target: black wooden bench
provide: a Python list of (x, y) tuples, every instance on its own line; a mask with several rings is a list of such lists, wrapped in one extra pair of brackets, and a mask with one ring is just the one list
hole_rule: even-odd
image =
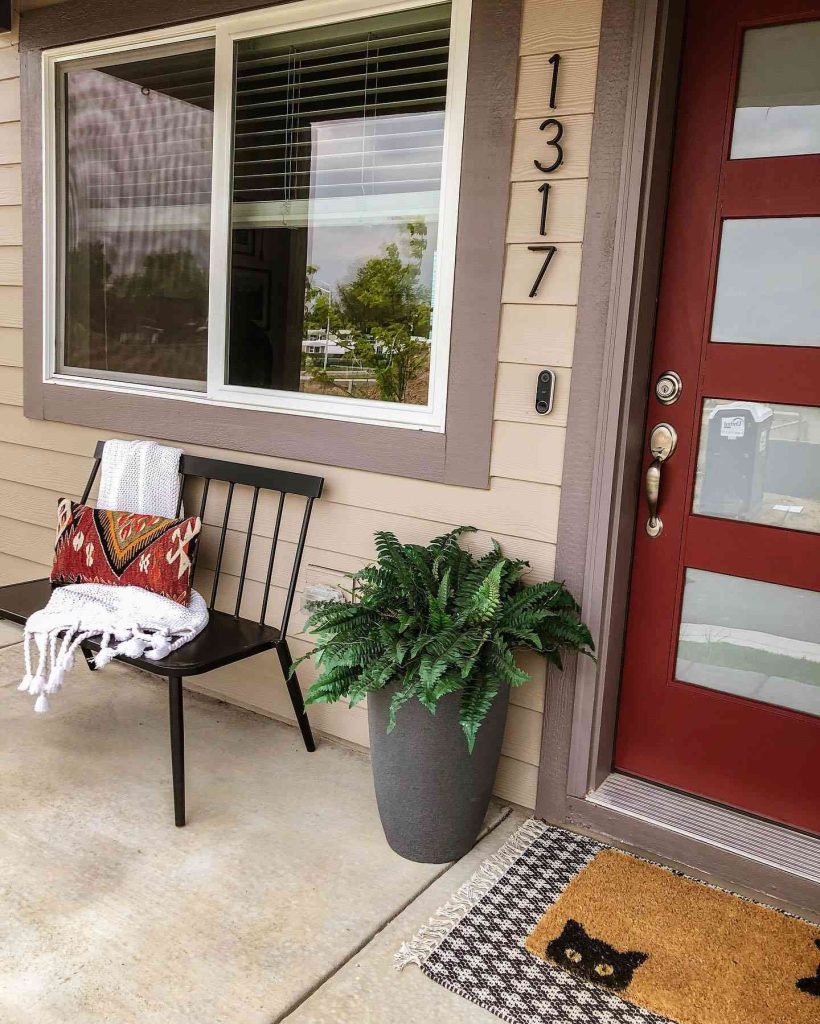
[[(289, 674), (293, 664), (286, 637), (314, 499), (321, 495), (324, 478), (183, 454), (180, 464), (183, 486), (180, 493), (179, 513), (186, 481), (201, 478), (203, 487), (197, 515), (204, 520), (212, 480), (228, 484), (209, 601), (210, 615), (208, 626), (195, 639), (160, 661), (121, 657), (122, 661), (154, 674), (168, 676), (169, 686), (170, 732), (175, 822), (178, 827), (185, 825), (185, 790), (182, 679), (211, 671), (269, 650), (276, 650), (296, 717), (307, 751), (316, 750), (297, 677)], [(248, 619), (240, 615), (259, 496), (264, 489), (278, 493), (259, 619)], [(231, 508), (237, 485), (253, 489), (233, 614), (215, 609)], [(302, 496), (305, 501), (279, 629), (266, 624), (267, 608), (286, 496)], [(23, 625), (30, 614), (46, 605), (52, 589), (49, 579), (41, 579), (0, 587), (0, 617)], [(101, 463), (104, 441), (97, 442), (94, 465), (80, 501), (87, 502)], [(91, 668), (91, 657), (100, 645), (90, 640), (82, 648)]]

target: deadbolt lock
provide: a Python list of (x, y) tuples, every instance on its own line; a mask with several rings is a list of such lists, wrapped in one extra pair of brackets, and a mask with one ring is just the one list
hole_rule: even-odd
[(682, 381), (679, 375), (673, 370), (669, 370), (660, 375), (656, 383), (655, 390), (656, 397), (661, 404), (668, 405), (674, 404), (678, 399), (682, 390)]

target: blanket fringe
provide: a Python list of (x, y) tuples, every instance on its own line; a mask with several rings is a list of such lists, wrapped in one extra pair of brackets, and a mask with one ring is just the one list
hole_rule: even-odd
[[(32, 631), (27, 624), (24, 636), (25, 673), (17, 689), (37, 698), (34, 707), (35, 712), (42, 714), (49, 710), (48, 696), (58, 692), (63, 686), (66, 675), (74, 666), (76, 649), (90, 638), (99, 637), (100, 648), (94, 658), (95, 668), (103, 668), (119, 655), (134, 659), (144, 656), (153, 660), (160, 660), (187, 641), (188, 636), (182, 634), (175, 636), (166, 628), (146, 629), (139, 626), (121, 624), (115, 629), (98, 628), (84, 629), (76, 625), (59, 625), (47, 631)], [(33, 671), (32, 647), (35, 643), (38, 651), (37, 668)]]
[(485, 860), (471, 878), (460, 887), (451, 898), (410, 941), (404, 943), (394, 956), (394, 966), (399, 972), (411, 963), (421, 967), (473, 907), (484, 898), (513, 865), (548, 828), (545, 823), (536, 819), (529, 819), (510, 836), (497, 852)]

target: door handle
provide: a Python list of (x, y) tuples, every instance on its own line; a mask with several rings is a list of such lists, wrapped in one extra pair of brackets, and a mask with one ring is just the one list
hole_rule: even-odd
[(645, 491), (649, 513), (649, 517), (646, 524), (646, 532), (652, 538), (659, 537), (663, 529), (663, 524), (658, 512), (662, 464), (674, 453), (677, 443), (677, 434), (673, 426), (667, 423), (659, 423), (652, 429), (650, 436), (649, 445), (652, 456), (652, 461), (647, 471), (645, 481)]

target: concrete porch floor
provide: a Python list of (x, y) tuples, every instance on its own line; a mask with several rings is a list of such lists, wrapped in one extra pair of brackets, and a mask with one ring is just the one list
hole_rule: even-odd
[(495, 807), (484, 839), (464, 860), (448, 868), (409, 863), (389, 850), (379, 826), (368, 762), (362, 754), (322, 741), (315, 755), (306, 754), (296, 729), (193, 693), (186, 694), (188, 827), (174, 829), (171, 804), (166, 685), (117, 663), (96, 675), (78, 667), (44, 717), (33, 714), (33, 699), (16, 691), (23, 667), (18, 630), (1, 623), (0, 650), (0, 1019), (3, 1024), (175, 1023), (196, 1021), (205, 1024), (331, 1024), (488, 1023), (497, 1019), (431, 982), (412, 966), (399, 975), (392, 968), (392, 954), (524, 819)]

